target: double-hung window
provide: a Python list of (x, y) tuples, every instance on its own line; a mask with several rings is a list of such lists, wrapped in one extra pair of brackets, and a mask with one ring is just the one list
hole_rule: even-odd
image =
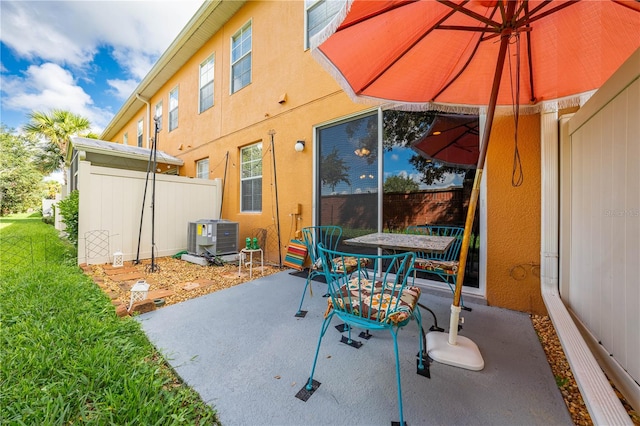
[(209, 173), (209, 160), (207, 157), (206, 159), (202, 159), (196, 162), (196, 173), (197, 173), (196, 177), (202, 179), (208, 179)]
[(175, 130), (178, 126), (178, 99), (179, 91), (177, 86), (169, 94), (169, 131)]
[(251, 82), (252, 54), (252, 30), (251, 21), (244, 26), (232, 37), (231, 54), (231, 93), (234, 93), (247, 85)]
[(138, 147), (142, 147), (143, 145), (143, 121), (142, 119), (138, 121), (137, 126), (137, 145)]
[(200, 65), (200, 75), (199, 98), (199, 112), (201, 113), (213, 106), (214, 100), (214, 56), (212, 55)]
[(257, 143), (241, 149), (241, 192), (240, 196), (241, 200), (241, 212), (261, 212), (262, 208), (262, 143)]
[(162, 130), (162, 126), (163, 124), (162, 120), (163, 108), (162, 100), (155, 105), (155, 112), (154, 119), (157, 124), (157, 129), (158, 131)]
[(311, 38), (326, 26), (335, 16), (345, 4), (345, 0), (305, 0), (306, 22), (306, 27), (305, 48), (309, 48)]

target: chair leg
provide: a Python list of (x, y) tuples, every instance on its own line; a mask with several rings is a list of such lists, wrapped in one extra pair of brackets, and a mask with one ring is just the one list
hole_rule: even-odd
[(303, 311), (302, 308), (307, 289), (309, 286), (310, 290), (312, 296), (312, 291), (310, 286), (311, 282), (311, 273), (310, 273), (305, 284), (300, 303), (298, 310), (295, 315), (295, 317), (303, 318), (307, 315), (307, 311)]
[(318, 341), (313, 363), (310, 374), (307, 384), (300, 389), (296, 395), (296, 398), (300, 399), (306, 402), (308, 399), (315, 391), (320, 385), (322, 383), (313, 380), (314, 375), (322, 340), (327, 330), (333, 316), (333, 312), (331, 312), (323, 322), (321, 329), (320, 335)]
[(421, 312), (417, 306), (414, 311), (414, 317), (416, 321), (418, 327), (419, 335), (418, 337), (419, 341), (419, 351), (417, 357), (417, 374), (425, 377), (430, 378), (430, 358), (428, 357), (425, 345), (426, 345), (426, 337), (422, 325)]
[[(399, 355), (397, 338), (397, 334), (398, 330), (393, 328), (390, 330), (393, 338), (395, 357), (397, 384), (398, 403), (399, 411), (399, 425), (404, 426), (402, 396), (401, 382), (400, 369)], [(396, 423), (393, 421), (392, 425)]]

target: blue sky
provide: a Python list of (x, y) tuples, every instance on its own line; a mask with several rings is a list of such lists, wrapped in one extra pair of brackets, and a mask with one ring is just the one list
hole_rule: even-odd
[(156, 0), (104, 1), (21, 1), (0, 0), (0, 121), (8, 127), (18, 129), (28, 121), (27, 114), (32, 111), (50, 112), (53, 108), (67, 110), (90, 119), (94, 133), (101, 133), (116, 112), (202, 4), (203, 0), (160, 1)]

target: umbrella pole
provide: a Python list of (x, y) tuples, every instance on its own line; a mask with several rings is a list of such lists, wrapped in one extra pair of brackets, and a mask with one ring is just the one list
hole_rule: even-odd
[[(488, 144), (492, 127), (502, 73), (511, 32), (511, 28), (505, 28), (502, 33), (499, 51), (490, 100), (487, 111), (487, 116), (472, 190), (466, 218), (453, 302), (451, 306), (451, 313), (448, 337), (446, 333), (432, 332), (427, 335), (427, 346), (430, 357), (436, 361), (455, 366), (472, 370), (483, 370), (484, 362), (477, 346), (474, 342), (463, 336), (458, 336), (459, 315), (461, 310), (460, 303), (471, 233), (473, 225)], [(505, 22), (510, 22), (514, 14), (515, 2), (507, 2), (507, 8)]]

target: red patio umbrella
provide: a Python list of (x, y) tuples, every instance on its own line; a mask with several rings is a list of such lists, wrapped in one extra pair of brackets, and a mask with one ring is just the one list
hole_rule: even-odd
[(462, 169), (470, 169), (476, 166), (479, 155), (479, 120), (477, 116), (452, 114), (444, 114), (436, 116), (424, 135), (410, 144), (411, 148), (425, 158), (437, 161), (445, 165)]
[(406, 110), (435, 110), (458, 113), (478, 113), (479, 108), (486, 108), (486, 120), (466, 222), (447, 345), (441, 344), (441, 338), (434, 336), (435, 347), (442, 347), (442, 359), (437, 359), (441, 349), (429, 353), (435, 360), (470, 369), (482, 369), (484, 364), (475, 344), (457, 333), (461, 293), (470, 236), (493, 118), (497, 108), (506, 107), (517, 115), (521, 112), (537, 112), (542, 104), (556, 99), (560, 108), (581, 104), (584, 94), (599, 88), (640, 45), (640, 3), (635, 1), (597, 0), (474, 0), (374, 0), (348, 0), (344, 8), (325, 31), (312, 39), (313, 53), (355, 101), (383, 103)]

